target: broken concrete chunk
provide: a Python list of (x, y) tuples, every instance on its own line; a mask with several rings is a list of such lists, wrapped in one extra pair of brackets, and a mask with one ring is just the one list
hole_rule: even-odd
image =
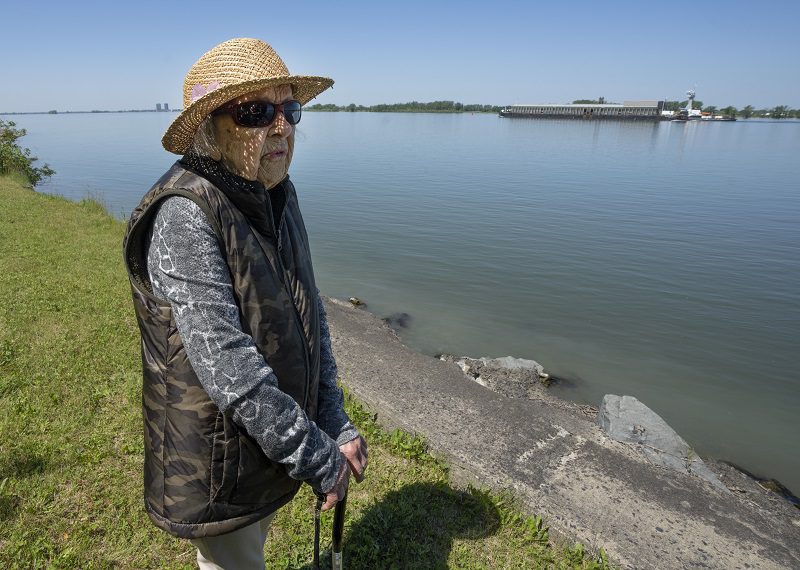
[(694, 451), (663, 419), (635, 397), (611, 395), (604, 396), (598, 415), (598, 422), (601, 428), (611, 438), (624, 443), (636, 444), (652, 463), (678, 471), (693, 473), (708, 481), (716, 488), (727, 491), (725, 487)]
[(544, 373), (543, 366), (534, 360), (517, 358), (510, 356), (503, 357), (488, 359), (490, 358), (483, 358), (479, 359), (488, 367), (510, 369), (510, 370), (519, 369), (531, 370), (540, 375)]

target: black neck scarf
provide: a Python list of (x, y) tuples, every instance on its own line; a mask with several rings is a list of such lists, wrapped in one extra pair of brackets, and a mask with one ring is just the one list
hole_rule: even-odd
[(285, 185), (288, 181), (288, 176), (268, 191), (264, 187), (260, 182), (248, 180), (228, 171), (221, 163), (193, 153), (187, 153), (179, 162), (188, 169), (208, 180), (223, 192), (246, 217), (254, 228), (267, 238), (272, 239), (277, 239), (277, 234), (286, 201), (286, 192)]

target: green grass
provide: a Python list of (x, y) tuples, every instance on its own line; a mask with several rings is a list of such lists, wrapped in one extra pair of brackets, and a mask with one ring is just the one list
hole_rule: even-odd
[[(0, 176), (0, 416), (0, 568), (195, 568), (193, 547), (156, 529), (145, 515), (142, 503), (142, 439), (139, 340), (120, 249), (125, 225), (107, 214), (101, 205), (91, 199), (76, 203), (28, 190), (19, 178)], [(346, 568), (609, 568), (602, 552), (587, 552), (581, 546), (565, 547), (554, 544), (541, 518), (522, 516), (509, 496), (450, 486), (447, 465), (428, 454), (424, 441), (410, 434), (381, 431), (370, 414), (348, 394), (347, 410), (370, 444), (370, 465), (365, 483), (351, 487), (345, 541)], [(307, 486), (277, 517), (266, 546), (270, 568), (310, 568), (313, 534), (313, 496)], [(331, 514), (324, 514), (323, 538), (330, 537)]]

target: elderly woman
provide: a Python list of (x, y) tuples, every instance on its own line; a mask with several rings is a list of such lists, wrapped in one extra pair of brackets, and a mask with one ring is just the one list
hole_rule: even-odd
[(255, 39), (234, 39), (219, 45), (201, 57), (188, 72), (184, 86), (184, 109), (162, 137), (165, 149), (184, 156), (146, 194), (131, 216), (123, 246), (142, 340), (145, 441), (145, 507), (156, 526), (194, 542), (201, 568), (264, 568), (263, 547), (269, 524), (278, 508), (290, 501), (304, 481), (325, 498), (323, 509), (331, 508), (346, 492), (350, 470), (360, 482), (367, 462), (367, 446), (345, 414), (324, 309), (315, 284), (308, 241), (294, 187), (287, 174), (294, 148), (294, 130), (301, 117), (301, 106), (333, 84), (332, 79), (291, 75), (271, 46)]

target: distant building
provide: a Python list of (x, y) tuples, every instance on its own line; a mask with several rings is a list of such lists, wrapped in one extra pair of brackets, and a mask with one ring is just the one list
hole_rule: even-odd
[(626, 101), (622, 104), (569, 104), (563, 105), (557, 104), (535, 105), (511, 105), (504, 108), (499, 112), (501, 117), (548, 118), (600, 119), (633, 120), (660, 120), (664, 105), (664, 101), (648, 100), (646, 101)]
[(157, 103), (156, 106), (156, 111), (159, 112), (162, 110), (161, 105), (161, 103)]
[(169, 108), (168, 103), (164, 103), (163, 105), (164, 111), (169, 111)]

